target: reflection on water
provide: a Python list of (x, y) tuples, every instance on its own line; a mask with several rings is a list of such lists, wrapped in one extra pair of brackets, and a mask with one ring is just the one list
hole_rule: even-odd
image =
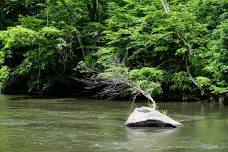
[(154, 129), (156, 128), (134, 129), (128, 128), (123, 125), (128, 115), (130, 105), (126, 102), (119, 102), (101, 101), (81, 99), (38, 99), (14, 96), (0, 96), (0, 152), (125, 152), (129, 151), (134, 152), (203, 152), (228, 152), (228, 138), (226, 130), (228, 127), (228, 107), (221, 108), (200, 103), (163, 103), (159, 105), (163, 109), (167, 109), (173, 118), (182, 122), (183, 124), (180, 128), (172, 129)]

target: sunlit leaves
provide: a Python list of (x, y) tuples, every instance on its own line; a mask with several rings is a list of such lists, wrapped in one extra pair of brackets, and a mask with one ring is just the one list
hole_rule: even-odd
[(136, 79), (141, 80), (146, 80), (150, 81), (161, 82), (166, 80), (166, 72), (163, 70), (158, 69), (149, 67), (144, 67), (140, 69), (135, 69), (130, 71), (130, 78), (133, 79), (138, 80)]
[(0, 40), (4, 45), (5, 46), (1, 49), (11, 49), (13, 47), (21, 47), (28, 46), (32, 44), (33, 44), (35, 38), (38, 37), (38, 33), (32, 30), (25, 28), (21, 26), (17, 26), (15, 27), (10, 28), (6, 31), (1, 31), (0, 34)]
[(224, 88), (226, 87), (222, 87), (212, 86), (211, 89), (212, 93), (216, 94), (216, 95), (228, 93), (228, 87)]
[(1, 90), (3, 86), (4, 88), (4, 84), (5, 85), (10, 73), (10, 69), (6, 66), (2, 66), (0, 69), (0, 90)]
[[(145, 91), (149, 93), (149, 94), (153, 96), (160, 95), (162, 92), (161, 84), (160, 83), (147, 80), (136, 80), (133, 82), (133, 86), (134, 84), (137, 88), (137, 86), (141, 88)], [(128, 89), (130, 90), (132, 94), (137, 94), (137, 89), (136, 91), (133, 87)]]
[(198, 76), (196, 79), (197, 83), (202, 87), (210, 87), (212, 83), (210, 79), (206, 77)]
[(191, 90), (192, 86), (190, 78), (186, 75), (188, 74), (184, 72), (177, 72), (179, 73), (175, 73), (172, 79), (172, 83), (173, 83), (171, 87), (171, 89), (176, 90), (183, 91), (187, 91)]

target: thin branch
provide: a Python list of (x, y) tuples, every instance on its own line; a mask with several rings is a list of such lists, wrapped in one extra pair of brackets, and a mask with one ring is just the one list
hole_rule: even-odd
[(188, 51), (184, 54), (184, 58), (186, 71), (189, 77), (195, 86), (200, 89), (202, 95), (203, 93), (204, 95), (204, 91), (202, 87), (197, 83), (195, 79), (192, 75), (188, 64), (189, 60), (189, 55), (192, 51), (192, 45), (189, 43), (187, 41), (180, 33), (177, 29), (176, 32), (178, 37), (184, 44), (187, 48)]
[(161, 0), (161, 2), (163, 6), (164, 10), (166, 14), (169, 14), (170, 12), (169, 4), (168, 4), (167, 0)]
[(90, 90), (103, 87), (100, 92), (99, 91), (95, 97), (101, 97), (108, 96), (108, 99), (113, 99), (117, 97), (123, 97), (129, 95), (129, 93), (128, 91), (124, 91), (124, 87), (129, 86), (127, 87), (133, 88), (137, 92), (133, 97), (133, 102), (139, 94), (141, 94), (149, 100), (152, 104), (155, 109), (156, 103), (151, 94), (145, 91), (139, 86), (135, 83), (128, 79), (121, 80), (113, 79), (99, 79), (95, 78), (89, 79), (80, 79), (73, 77), (69, 77), (71, 78), (78, 81), (83, 83), (86, 85), (85, 89)]
[(176, 61), (174, 59), (170, 59), (168, 60), (167, 60), (158, 65), (156, 68), (158, 68), (164, 64), (171, 61)]

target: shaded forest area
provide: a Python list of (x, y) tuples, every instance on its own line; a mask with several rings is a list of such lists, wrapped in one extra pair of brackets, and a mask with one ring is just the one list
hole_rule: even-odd
[(126, 84), (134, 85), (136, 89), (141, 88), (156, 98), (165, 99), (200, 100), (205, 99), (222, 103), (226, 99), (228, 91), (228, 0), (222, 0), (0, 0), (0, 92), (14, 94), (18, 93), (41, 94), (73, 94), (99, 98), (127, 98), (133, 94), (133, 98), (141, 94), (130, 88)]

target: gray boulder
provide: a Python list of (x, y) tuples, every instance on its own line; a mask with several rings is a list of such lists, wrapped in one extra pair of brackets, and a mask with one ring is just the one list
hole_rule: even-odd
[(171, 127), (175, 128), (180, 125), (181, 125), (180, 123), (163, 114), (156, 110), (152, 108), (146, 107), (140, 107), (142, 108), (137, 108), (132, 112), (128, 118), (128, 119), (125, 124), (126, 126), (133, 127)]

